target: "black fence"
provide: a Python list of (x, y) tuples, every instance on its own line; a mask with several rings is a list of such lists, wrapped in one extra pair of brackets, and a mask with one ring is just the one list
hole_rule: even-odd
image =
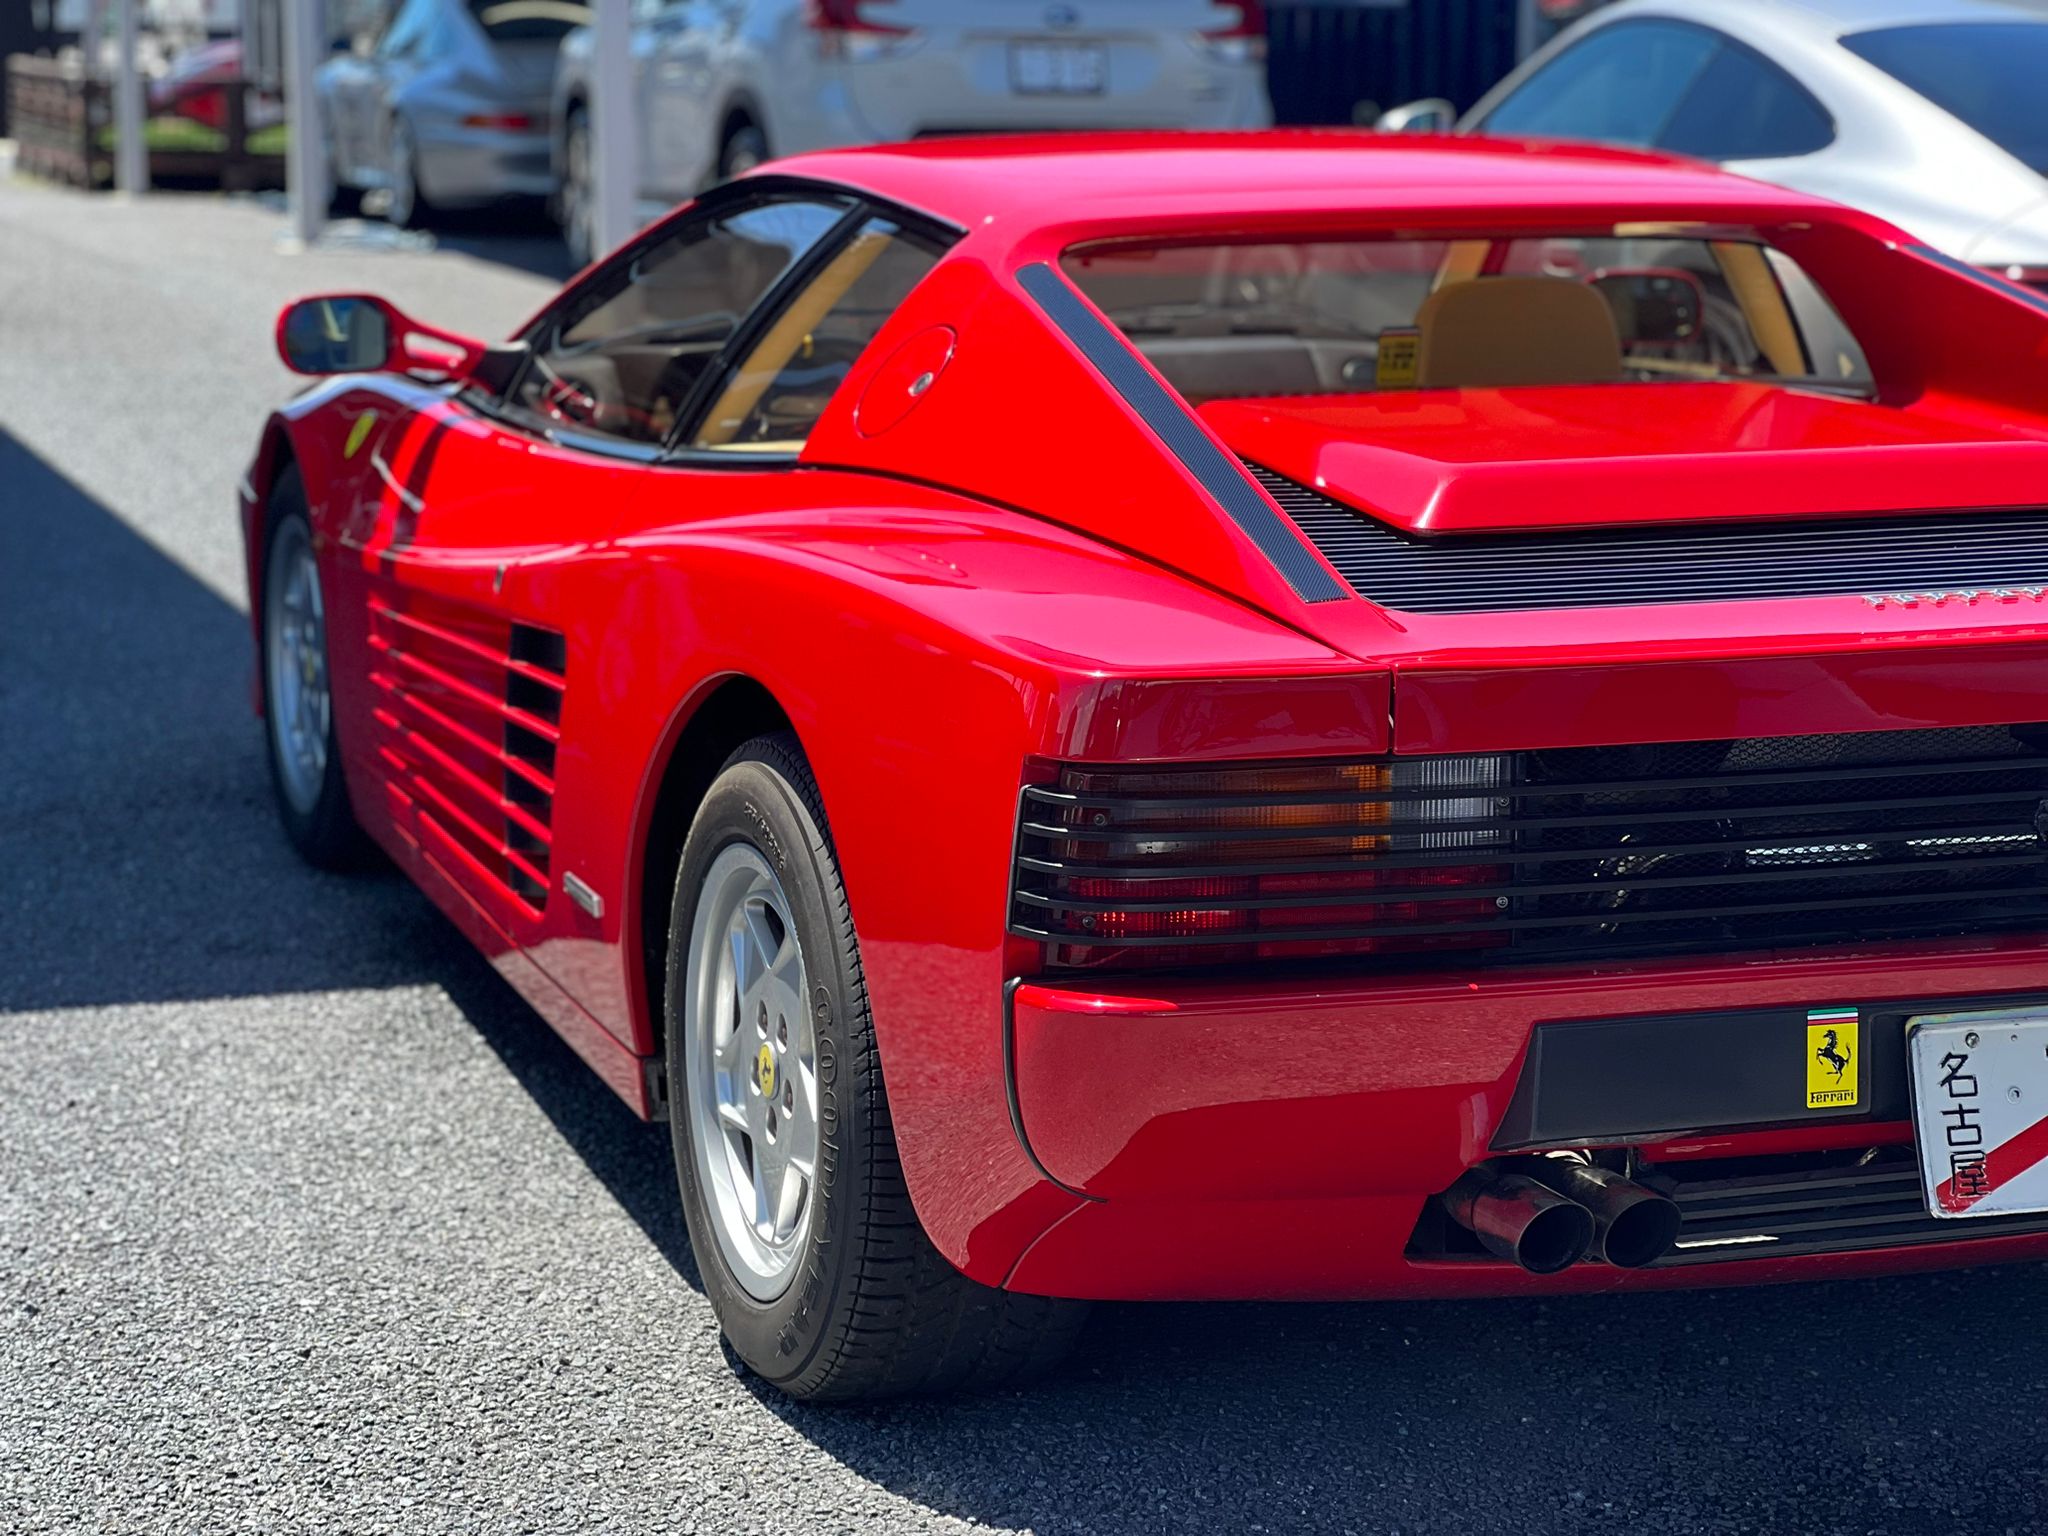
[(1522, 0), (1271, 0), (1269, 7), (1270, 82), (1276, 120), (1284, 124), (1369, 124), (1382, 110), (1424, 97), (1447, 97), (1461, 109), (1470, 106), (1518, 62)]

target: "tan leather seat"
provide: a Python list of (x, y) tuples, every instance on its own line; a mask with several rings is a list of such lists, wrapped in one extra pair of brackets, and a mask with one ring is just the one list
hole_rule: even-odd
[(1419, 343), (1418, 380), (1419, 387), (1479, 387), (1616, 382), (1623, 376), (1619, 335), (1606, 299), (1595, 288), (1569, 279), (1549, 277), (1486, 277), (1439, 288), (1424, 301), (1418, 313)]

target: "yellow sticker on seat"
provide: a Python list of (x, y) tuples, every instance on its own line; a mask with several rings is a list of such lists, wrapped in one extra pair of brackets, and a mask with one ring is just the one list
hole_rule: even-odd
[(1809, 1110), (1832, 1109), (1856, 1106), (1859, 1095), (1859, 1014), (1854, 1008), (1827, 1008), (1808, 1010), (1806, 1033), (1806, 1106)]
[(1419, 380), (1419, 329), (1414, 327), (1390, 327), (1379, 332), (1375, 382), (1379, 389), (1416, 388)]

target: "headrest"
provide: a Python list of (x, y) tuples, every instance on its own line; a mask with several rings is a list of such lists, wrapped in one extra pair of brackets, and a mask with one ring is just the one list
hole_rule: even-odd
[(1605, 296), (1587, 284), (1558, 277), (1482, 277), (1439, 288), (1424, 301), (1417, 316), (1419, 335), (1418, 383), (1420, 387), (1487, 387), (1616, 382), (1623, 376), (1618, 330)]

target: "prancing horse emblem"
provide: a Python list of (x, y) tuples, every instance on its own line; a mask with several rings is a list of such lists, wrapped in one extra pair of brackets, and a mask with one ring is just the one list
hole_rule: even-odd
[(1816, 1051), (1816, 1058), (1831, 1067), (1835, 1080), (1841, 1080), (1851, 1060), (1849, 1053), (1840, 1046), (1838, 1030), (1830, 1028), (1825, 1031), (1823, 1039)]

